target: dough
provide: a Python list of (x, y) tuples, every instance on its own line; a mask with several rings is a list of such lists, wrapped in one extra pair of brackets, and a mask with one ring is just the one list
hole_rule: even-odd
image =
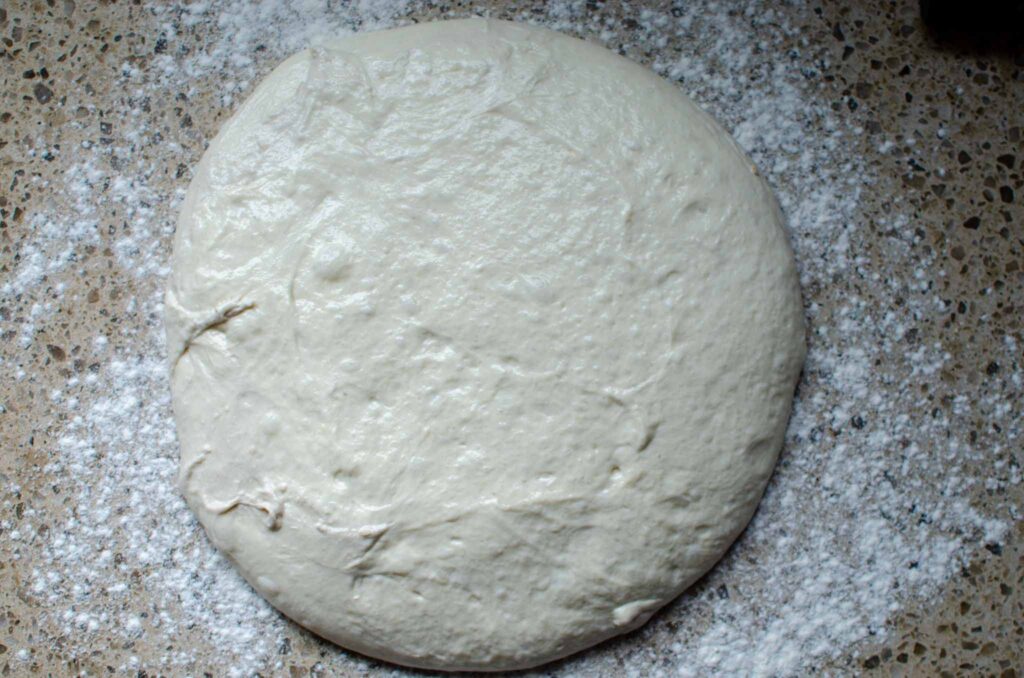
[(199, 164), (180, 216), (166, 316), (184, 493), (211, 538), (261, 594), (296, 622), (349, 649), (402, 664), (441, 669), (511, 669), (544, 663), (637, 627), (709, 569), (748, 523), (776, 461), (804, 354), (802, 312), (794, 264), (774, 198), (728, 135), (669, 82), (603, 48), (546, 30), (495, 21), (448, 21), (348, 37), (282, 62), (223, 127)]

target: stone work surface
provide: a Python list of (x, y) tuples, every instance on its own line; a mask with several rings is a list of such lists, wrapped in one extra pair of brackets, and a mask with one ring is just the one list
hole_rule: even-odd
[(207, 142), (251, 87), (282, 57), (327, 33), (475, 14), (539, 22), (613, 48), (671, 78), (732, 130), (777, 190), (792, 227), (807, 307), (811, 353), (779, 470), (751, 527), (714, 572), (641, 630), (543, 670), (553, 675), (772, 674), (1017, 675), (1024, 662), (1024, 528), (1021, 523), (1022, 315), (1024, 308), (1024, 57), (996, 44), (948, 44), (925, 30), (914, 2), (786, 3), (451, 2), (430, 6), (402, 0), (354, 3), (162, 3), (17, 0), (0, 6), (0, 671), (4, 675), (358, 675), (399, 670), (344, 652), (285, 620), (257, 598), (210, 546), (174, 488), (175, 445), (163, 366), (160, 301), (177, 206)]

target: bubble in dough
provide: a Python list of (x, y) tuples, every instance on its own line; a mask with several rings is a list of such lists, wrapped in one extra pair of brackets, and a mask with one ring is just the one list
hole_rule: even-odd
[(465, 19), (346, 37), (292, 56), (273, 71), (223, 127), (198, 166), (181, 212), (165, 309), (184, 494), (212, 540), (261, 594), (294, 621), (349, 649), (402, 664), (426, 668), (495, 670), (529, 667), (572, 653), (639, 626), (709, 569), (748, 523), (778, 456), (804, 351), (802, 314), (795, 266), (775, 200), (732, 139), (673, 85), (603, 48), (552, 31), (497, 21)]

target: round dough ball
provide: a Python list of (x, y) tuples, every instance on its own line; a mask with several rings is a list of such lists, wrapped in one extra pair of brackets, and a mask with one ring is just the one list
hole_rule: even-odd
[(446, 669), (513, 669), (548, 662), (639, 626), (709, 569), (748, 523), (776, 461), (804, 354), (802, 314), (794, 263), (774, 198), (729, 136), (670, 83), (600, 47), (540, 28), (468, 19), (352, 36), (297, 54), (280, 65), (225, 124), (200, 163), (181, 212), (166, 311), (183, 492), (211, 538), (261, 594), (296, 622), (349, 649), (406, 665)]

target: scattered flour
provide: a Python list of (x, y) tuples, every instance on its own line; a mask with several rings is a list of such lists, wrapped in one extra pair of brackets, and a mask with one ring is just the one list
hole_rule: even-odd
[[(854, 151), (859, 130), (838, 119), (815, 84), (819, 58), (789, 24), (784, 12), (752, 2), (688, 3), (671, 12), (631, 9), (588, 12), (584, 2), (560, 2), (517, 18), (597, 39), (628, 54), (643, 55), (731, 129), (776, 189), (790, 223), (808, 310), (810, 353), (780, 466), (750, 530), (707, 580), (628, 645), (591, 652), (554, 670), (556, 674), (616, 675), (619, 655), (629, 673), (651, 674), (649, 639), (660, 642), (659, 671), (684, 675), (785, 675), (802, 673), (871, 636), (878, 636), (903, 602), (934, 593), (979, 544), (1002, 540), (1009, 521), (1020, 519), (1012, 505), (999, 516), (984, 516), (964, 499), (979, 481), (963, 464), (989, 462), (990, 490), (1021, 482), (1020, 470), (1009, 451), (1018, 443), (1019, 427), (1004, 429), (1000, 446), (977, 450), (962, 433), (971, 416), (997, 416), (1004, 422), (1020, 421), (1021, 374), (1013, 373), (987, 401), (939, 407), (922, 391), (951, 359), (942, 345), (907, 341), (918, 322), (945, 312), (929, 284), (939, 265), (914, 248), (916, 235), (894, 195), (892, 213), (878, 227), (892, 235), (885, 251), (869, 250), (859, 205), (873, 183)], [(74, 268), (80, 248), (97, 244), (106, 204), (119, 204), (125, 223), (111, 232), (116, 262), (138, 280), (139, 294), (124, 306), (144, 320), (145, 332), (118, 338), (117, 352), (100, 336), (91, 349), (102, 368), (73, 378), (50, 399), (68, 418), (51, 463), (41, 471), (73, 497), (63, 522), (49, 530), (30, 587), (48, 616), (85, 655), (100, 631), (168, 648), (159, 668), (175, 673), (190, 669), (197, 649), (174, 643), (179, 631), (199, 628), (217, 662), (238, 675), (281, 671), (286, 624), (208, 543), (175, 488), (177, 453), (163, 352), (161, 282), (168, 270), (170, 236), (187, 173), (169, 193), (155, 188), (161, 167), (179, 162), (183, 146), (158, 135), (145, 106), (131, 106), (115, 144), (84, 147), (63, 177), (71, 209), (37, 216), (19, 267), (0, 291), (7, 297)], [(230, 106), (281, 58), (329, 35), (398, 25), (423, 7), (404, 1), (336, 3), (325, 0), (230, 0), (222, 3), (152, 4), (138, 30), (167, 45), (145, 68), (127, 62), (119, 68), (119, 83), (135, 100), (215, 92), (221, 105)], [(53, 309), (38, 305), (20, 327), (19, 339), (26, 347)], [(321, 668), (366, 670), (368, 663), (339, 652), (324, 658)], [(185, 50), (183, 34), (205, 35), (206, 50)], [(867, 299), (841, 280), (856, 280), (874, 295)], [(149, 603), (144, 617), (132, 603), (142, 594)], [(1019, 352), (1014, 339), (1006, 337), (1006, 356)], [(621, 18), (636, 22), (625, 41)], [(133, 656), (121, 670), (140, 668), (141, 660)], [(28, 509), (26, 521), (46, 518)], [(756, 563), (744, 556), (756, 547)]]

